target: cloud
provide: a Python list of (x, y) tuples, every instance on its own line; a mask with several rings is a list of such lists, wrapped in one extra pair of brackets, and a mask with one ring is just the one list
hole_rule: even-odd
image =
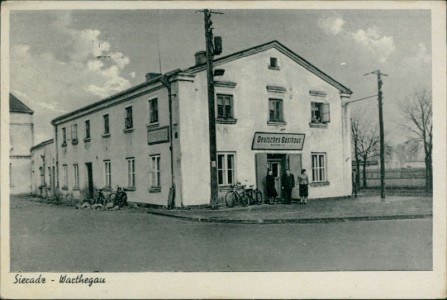
[(396, 49), (393, 37), (389, 36), (385, 36), (380, 33), (378, 26), (374, 26), (364, 30), (360, 29), (355, 32), (350, 33), (350, 37), (358, 44), (362, 46), (379, 60), (379, 62), (384, 63), (387, 59)]
[(391, 54), (393, 54), (396, 50), (393, 37), (382, 34), (377, 26), (372, 26), (365, 29), (359, 29), (356, 31), (352, 31), (344, 29), (345, 20), (340, 17), (328, 17), (319, 19), (318, 25), (327, 35), (338, 35), (348, 41), (352, 41), (366, 51), (381, 63), (385, 62)]
[(98, 85), (92, 84), (88, 85), (87, 90), (94, 94), (103, 98), (107, 97), (111, 91), (116, 92), (121, 91), (123, 86), (128, 86), (128, 81), (118, 75), (120, 71), (118, 66), (112, 66), (109, 68), (101, 71), (101, 75), (104, 80)]
[(62, 109), (57, 108), (57, 104), (53, 103), (42, 102), (36, 103), (44, 109), (53, 112), (57, 113), (61, 113), (66, 112)]
[(107, 41), (101, 39), (101, 32), (96, 29), (76, 29), (72, 27), (71, 14), (61, 13), (52, 25), (56, 30), (52, 42), (55, 47), (48, 46), (44, 48), (32, 43), (11, 45), (10, 73), (11, 85), (11, 91), (15, 92), (19, 98), (24, 98), (35, 112), (34, 117), (36, 132), (36, 137), (44, 137), (46, 132), (49, 138), (52, 132), (50, 121), (61, 114), (68, 112), (106, 97), (130, 87), (128, 71), (124, 73), (125, 67), (130, 63), (130, 59), (121, 52), (113, 50), (113, 46)]
[(414, 63), (430, 64), (431, 62), (431, 54), (425, 45), (426, 44), (420, 43), (419, 43), (414, 51), (414, 55), (409, 59)]
[(325, 18), (321, 18), (318, 22), (318, 26), (326, 33), (329, 34), (336, 35), (343, 31), (343, 26), (345, 22), (342, 18), (338, 17), (329, 17)]

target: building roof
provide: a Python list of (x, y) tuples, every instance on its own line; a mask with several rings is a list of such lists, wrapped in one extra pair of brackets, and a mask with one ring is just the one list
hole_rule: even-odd
[(10, 112), (19, 113), (33, 114), (35, 112), (32, 110), (16, 97), (12, 94), (10, 92), (9, 97), (9, 110)]
[[(306, 69), (338, 89), (341, 93), (352, 94), (351, 90), (311, 64), (307, 61), (276, 40), (270, 42), (249, 48), (229, 55), (214, 59), (213, 64), (216, 66), (238, 59), (245, 57), (274, 48), (290, 58)], [(50, 121), (54, 125), (70, 117), (102, 105), (106, 107), (110, 101), (114, 100), (122, 96), (137, 90), (143, 87), (159, 82), (162, 77), (169, 77), (174, 76), (179, 73), (188, 74), (192, 74), (206, 70), (206, 63), (202, 64), (196, 65), (183, 70), (179, 69), (173, 70), (144, 82), (94, 103), (60, 116)]]
[(53, 143), (54, 141), (54, 139), (50, 139), (45, 141), (44, 141), (30, 148), (30, 152), (31, 152), (42, 147)]

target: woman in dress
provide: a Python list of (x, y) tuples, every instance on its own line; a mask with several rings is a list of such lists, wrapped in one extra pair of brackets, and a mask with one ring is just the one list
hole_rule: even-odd
[(306, 170), (304, 169), (302, 169), (301, 173), (298, 178), (299, 184), (300, 200), (300, 204), (306, 204), (308, 199), (308, 177), (306, 174)]
[(271, 205), (273, 205), (276, 197), (277, 197), (277, 192), (275, 188), (275, 179), (271, 170), (269, 170), (267, 175), (266, 178), (266, 188), (268, 203)]

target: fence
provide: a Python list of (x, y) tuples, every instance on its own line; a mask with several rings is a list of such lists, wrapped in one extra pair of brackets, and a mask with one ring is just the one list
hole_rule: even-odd
[[(402, 169), (389, 169), (385, 171), (386, 186), (391, 187), (425, 187), (425, 168), (404, 168)], [(380, 170), (367, 170), (366, 173), (367, 187), (380, 187)], [(360, 185), (363, 186), (363, 171), (360, 167)]]

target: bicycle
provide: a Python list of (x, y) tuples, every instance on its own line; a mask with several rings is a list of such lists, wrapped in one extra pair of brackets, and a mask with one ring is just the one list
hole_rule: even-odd
[[(246, 193), (245, 192), (245, 186), (240, 186), (242, 185), (238, 182), (237, 184), (233, 185), (231, 185), (231, 190), (226, 193), (225, 198), (225, 202), (228, 208), (229, 207), (234, 207), (235, 204), (237, 204), (244, 207), (248, 205), (248, 198)], [(237, 189), (242, 187), (243, 189), (244, 190), (240, 193), (237, 192)]]
[(244, 191), (249, 201), (250, 206), (251, 205), (254, 204), (261, 205), (263, 202), (263, 196), (261, 191), (254, 187), (254, 185), (250, 185), (248, 189), (247, 187)]
[(92, 204), (92, 208), (97, 209), (105, 209), (111, 206), (113, 208), (114, 204), (116, 196), (116, 192), (112, 191), (106, 195), (103, 193), (104, 189), (99, 189), (97, 195), (94, 199)]

